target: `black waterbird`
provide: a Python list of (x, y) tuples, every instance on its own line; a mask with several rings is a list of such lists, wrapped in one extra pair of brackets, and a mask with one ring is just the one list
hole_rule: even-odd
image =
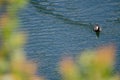
[(97, 37), (99, 37), (101, 30), (101, 28), (97, 23), (94, 27), (93, 31), (95, 32)]

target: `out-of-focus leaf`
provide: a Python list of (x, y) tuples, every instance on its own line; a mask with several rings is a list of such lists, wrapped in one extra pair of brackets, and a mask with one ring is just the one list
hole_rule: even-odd
[(75, 64), (75, 63), (71, 57), (67, 57), (63, 59), (60, 64), (60, 71), (62, 75), (63, 73), (63, 79), (66, 80), (78, 80), (80, 77), (77, 67)]
[(106, 66), (113, 66), (113, 65), (115, 61), (115, 47), (110, 45), (108, 46), (106, 46), (98, 48), (96, 52), (96, 58), (95, 56), (96, 65), (101, 66), (99, 67)]
[(0, 80), (43, 80), (43, 78), (39, 77), (36, 75), (37, 69), (37, 65), (33, 62), (29, 60), (27, 60), (25, 53), (23, 49), (23, 47), (25, 43), (26, 38), (25, 34), (22, 33), (17, 30), (19, 26), (19, 25), (17, 14), (19, 10), (25, 6), (28, 2), (28, 0), (0, 0), (0, 5), (5, 8), (5, 10), (1, 16), (0, 21), (0, 25), (1, 31), (0, 35), (2, 43), (0, 47)]
[[(61, 69), (60, 67), (61, 73), (62, 75), (65, 80), (118, 80), (120, 79), (118, 75), (117, 74), (113, 74), (113, 69), (115, 68), (113, 68), (115, 61), (115, 47), (113, 45), (109, 45), (107, 46), (103, 46), (98, 48), (98, 49), (91, 51), (92, 50), (88, 51), (84, 51), (83, 54), (82, 52), (80, 56), (77, 56), (77, 59), (75, 61), (70, 59), (64, 58), (62, 62), (61, 61), (62, 65), (60, 65)], [(75, 74), (77, 77), (78, 78), (74, 77), (71, 77)]]

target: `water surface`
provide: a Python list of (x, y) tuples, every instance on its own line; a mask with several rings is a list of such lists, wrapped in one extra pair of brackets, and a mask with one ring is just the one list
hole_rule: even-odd
[[(104, 45), (108, 43), (115, 43), (117, 47), (117, 52), (116, 57), (117, 55), (116, 65), (117, 63), (116, 68), (119, 72), (120, 68), (119, 64), (120, 64), (118, 61), (120, 61), (120, 41), (119, 43), (120, 35), (120, 1), (118, 0), (31, 0), (27, 8), (23, 10), (20, 14), (20, 17), (22, 26), (22, 30), (27, 32), (29, 34), (28, 39), (25, 50), (27, 51), (27, 57), (33, 60), (37, 63), (39, 67), (38, 74), (43, 75), (49, 80), (59, 80), (60, 76), (57, 70), (58, 65), (58, 61), (60, 60), (62, 56), (69, 55), (75, 56), (81, 52), (82, 51), (86, 49), (96, 48), (97, 46)], [(96, 35), (93, 31), (93, 25), (97, 23), (102, 27), (102, 31), (100, 37), (96, 39)]]

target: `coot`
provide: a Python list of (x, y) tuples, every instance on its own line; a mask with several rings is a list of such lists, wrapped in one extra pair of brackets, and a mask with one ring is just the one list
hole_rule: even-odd
[(101, 32), (101, 27), (97, 24), (95, 25), (93, 30), (96, 32)]
[(101, 31), (101, 27), (97, 24), (96, 24), (93, 29), (96, 34), (97, 37), (99, 37)]

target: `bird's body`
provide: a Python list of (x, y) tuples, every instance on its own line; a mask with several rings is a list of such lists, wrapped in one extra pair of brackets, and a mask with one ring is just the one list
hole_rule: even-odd
[(98, 24), (96, 25), (95, 25), (93, 30), (96, 32), (101, 32), (101, 28)]
[(98, 38), (99, 36), (101, 31), (101, 27), (97, 24), (96, 24), (93, 29), (94, 33), (95, 31)]

